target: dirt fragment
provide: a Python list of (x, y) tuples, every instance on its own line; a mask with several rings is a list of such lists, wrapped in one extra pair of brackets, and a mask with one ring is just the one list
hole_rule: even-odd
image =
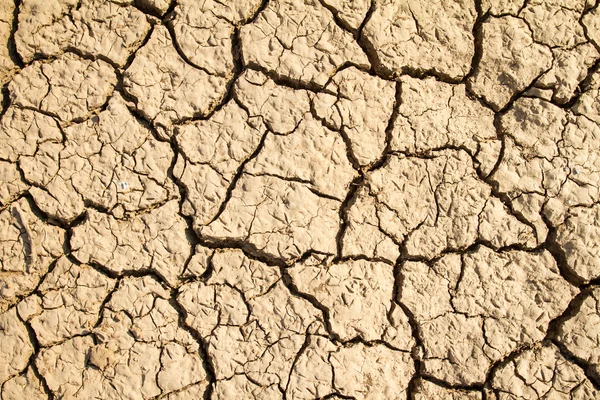
[(12, 104), (22, 107), (40, 111), (56, 117), (63, 122), (80, 122), (89, 118), (93, 112), (97, 111), (105, 104), (112, 93), (117, 82), (117, 78), (112, 67), (107, 63), (101, 60), (93, 61), (81, 58), (71, 53), (65, 53), (58, 58), (48, 63), (34, 62), (17, 74), (8, 87), (10, 92)]
[(41, 220), (35, 215), (26, 199), (20, 199), (0, 213), (0, 231), (2, 235), (0, 239), (0, 273), (2, 277), (2, 283), (0, 287), (0, 310), (4, 311), (18, 302), (20, 298), (26, 296), (34, 290), (40, 281), (49, 271), (53, 262), (62, 255), (64, 238), (64, 230), (58, 227), (49, 225)]
[[(227, 80), (223, 78), (189, 64), (182, 58), (175, 48), (170, 32), (163, 26), (155, 26), (149, 41), (136, 54), (134, 61), (124, 73), (123, 90), (135, 101), (138, 111), (156, 126), (164, 129), (164, 135), (170, 136), (170, 129), (173, 123), (181, 122), (196, 117), (208, 115), (225, 95)], [(156, 58), (154, 54), (161, 54), (161, 58)]]
[(161, 276), (172, 286), (178, 286), (178, 279), (183, 270), (192, 249), (186, 237), (186, 231), (187, 225), (184, 219), (178, 215), (178, 201), (171, 201), (148, 213), (133, 217), (128, 220), (120, 220), (106, 214), (90, 210), (85, 221), (73, 229), (70, 244), (73, 254), (80, 262), (97, 264), (117, 275), (129, 271), (151, 271)]
[(510, 399), (581, 399), (594, 398), (598, 396), (598, 392), (584, 375), (582, 370), (563, 356), (554, 345), (541, 345), (529, 350), (524, 351), (496, 372), (492, 378), (491, 385), (494, 392), (490, 394), (490, 398), (497, 399), (503, 398)]
[(510, 16), (497, 17), (491, 17), (482, 25), (483, 54), (474, 75), (468, 81), (474, 93), (482, 97), (496, 111), (503, 109), (510, 101), (513, 96), (527, 88), (536, 78), (550, 69), (552, 65), (552, 53), (547, 46), (534, 42), (531, 29), (523, 20)]
[(107, 398), (146, 399), (181, 389), (192, 384), (200, 383), (206, 385), (206, 374), (198, 352), (199, 345), (187, 331), (178, 326), (178, 313), (169, 303), (169, 292), (151, 277), (129, 278), (123, 279), (107, 304), (101, 322), (94, 330), (92, 335), (77, 336), (61, 344), (42, 350), (36, 361), (37, 368), (55, 395), (72, 398), (88, 398), (92, 396)]
[(453, 385), (465, 386), (485, 383), (487, 370), (497, 361), (501, 360), (518, 348), (544, 339), (550, 321), (564, 312), (576, 290), (559, 275), (557, 266), (551, 255), (545, 251), (539, 254), (516, 251), (497, 253), (485, 246), (472, 253), (447, 255), (430, 265), (417, 262), (409, 262), (400, 267), (403, 284), (399, 299), (413, 314), (421, 335), (424, 349), (423, 366), (425, 374)]
[(150, 28), (150, 24), (142, 12), (132, 6), (132, 1), (94, 0), (79, 2), (71, 0), (53, 0), (49, 1), (31, 0), (22, 0), (20, 4), (18, 29), (15, 34), (15, 41), (18, 52), (24, 62), (30, 62), (36, 58), (56, 56), (67, 50), (74, 49), (78, 53), (107, 60), (118, 66), (123, 66), (134, 51), (139, 47)]
[(560, 325), (558, 332), (558, 341), (574, 356), (578, 359), (582, 360), (588, 371), (596, 380), (600, 377), (600, 353), (598, 350), (598, 323), (600, 319), (598, 315), (600, 292), (596, 287), (584, 294), (583, 300), (578, 310)]
[(375, 9), (363, 31), (365, 41), (379, 64), (374, 66), (387, 74), (395, 76), (407, 71), (432, 73), (453, 80), (460, 80), (468, 73), (474, 52), (474, 43), (472, 31), (477, 14), (474, 1), (468, 0), (454, 1), (398, 2), (384, 0), (375, 2)]
[(343, 64), (348, 63), (368, 67), (368, 61), (366, 56), (350, 34), (335, 23), (331, 13), (317, 0), (302, 1), (294, 0), (276, 0), (270, 2), (253, 22), (243, 27), (240, 32), (242, 44), (242, 58), (245, 65), (255, 65), (302, 85), (321, 87), (325, 85), (327, 81)]

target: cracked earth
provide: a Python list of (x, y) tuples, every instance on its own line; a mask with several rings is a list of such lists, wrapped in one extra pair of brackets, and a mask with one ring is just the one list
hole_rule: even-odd
[(600, 0), (0, 0), (0, 399), (26, 399), (412, 399), (419, 400), (600, 399)]

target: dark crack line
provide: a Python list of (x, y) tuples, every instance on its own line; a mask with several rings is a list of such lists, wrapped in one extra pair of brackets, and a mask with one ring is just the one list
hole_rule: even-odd
[(580, 288), (584, 284), (584, 280), (580, 277), (569, 267), (564, 250), (557, 242), (557, 237), (558, 227), (554, 227), (543, 213), (542, 211), (540, 214), (548, 229), (548, 234), (545, 241), (543, 242), (541, 247), (547, 250), (555, 260), (561, 276), (568, 282), (573, 285)]
[(199, 355), (203, 362), (203, 366), (207, 375), (209, 384), (208, 384), (203, 397), (204, 400), (210, 400), (212, 396), (212, 392), (217, 381), (214, 367), (208, 352), (208, 345), (200, 333), (187, 324), (186, 319), (188, 314), (184, 307), (176, 300), (179, 293), (178, 289), (173, 289), (171, 292), (171, 296), (168, 303), (178, 312), (178, 326), (190, 334), (199, 345)]
[(135, 0), (132, 5), (137, 9), (143, 13), (152, 17), (152, 18), (163, 19), (172, 13), (177, 4), (177, 0), (168, 0), (169, 5), (166, 11), (162, 15), (157, 7), (153, 7), (151, 1)]
[[(146, 46), (150, 39), (154, 31), (156, 24), (151, 22), (151, 26), (146, 35), (142, 40), (139, 45), (135, 50), (131, 52), (130, 56), (127, 59), (125, 63), (119, 70), (119, 76), (130, 67), (134, 61), (137, 54), (140, 50)], [(120, 78), (119, 82), (123, 81)]]
[(228, 187), (224, 198), (217, 212), (207, 225), (217, 220), (222, 214), (225, 210), (232, 196), (232, 194), (236, 187), (238, 182), (241, 178), (244, 173), (245, 167), (248, 163), (257, 157), (262, 150), (267, 137), (270, 131), (266, 131), (261, 138), (258, 145), (251, 155), (242, 162), (239, 166)]
[(25, 369), (25, 371), (27, 367), (31, 368), (36, 377), (40, 382), (45, 393), (48, 397), (49, 400), (54, 400), (55, 398), (54, 393), (50, 389), (46, 380), (46, 379), (39, 371), (36, 364), (36, 361), (40, 353), (41, 347), (34, 330), (28, 321), (22, 319), (18, 312), (16, 312), (17, 317), (21, 322), (25, 326), (28, 333), (29, 339), (34, 349), (33, 353), (29, 360), (28, 365)]
[(287, 270), (287, 268), (281, 267), (280, 272), (282, 278), (282, 282), (293, 296), (306, 300), (314, 307), (321, 312), (326, 329), (330, 340), (335, 343), (342, 342), (340, 337), (333, 330), (331, 322), (331, 318), (329, 309), (323, 305), (312, 295), (302, 292), (295, 284), (291, 276)]
[(482, 30), (483, 24), (489, 17), (489, 12), (483, 13), (482, 8), (482, 0), (475, 0), (475, 7), (478, 14), (472, 29), (472, 33), (474, 40), (474, 54), (472, 58), (470, 70), (469, 71), (462, 80), (461, 83), (465, 83), (467, 91), (472, 95), (472, 90), (470, 90), (470, 80), (476, 73), (483, 56), (483, 34)]
[(169, 33), (173, 47), (176, 51), (181, 59), (187, 64), (193, 68), (197, 69), (202, 71), (208, 75), (215, 76), (220, 76), (218, 73), (212, 72), (208, 70), (204, 67), (198, 65), (189, 59), (189, 58), (185, 53), (180, 46), (176, 36), (173, 21), (169, 18), (164, 25), (167, 29)]
[(22, 0), (14, 0), (13, 19), (8, 42), (8, 46), (9, 56), (12, 61), (21, 69), (22, 69), (26, 66), (17, 50), (15, 36), (18, 29), (19, 14)]
[(326, 9), (331, 13), (333, 19), (337, 26), (353, 35), (356, 40), (358, 36), (358, 29), (354, 29), (349, 25), (339, 16), (339, 12), (336, 8), (332, 6), (327, 4), (324, 0), (318, 0), (321, 6)]

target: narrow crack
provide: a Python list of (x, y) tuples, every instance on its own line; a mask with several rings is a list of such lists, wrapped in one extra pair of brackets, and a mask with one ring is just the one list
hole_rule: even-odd
[(17, 316), (21, 323), (26, 327), (29, 337), (30, 342), (33, 345), (34, 351), (30, 359), (27, 367), (31, 368), (36, 377), (40, 382), (44, 391), (47, 396), (49, 400), (54, 400), (55, 398), (54, 394), (50, 388), (45, 377), (40, 373), (37, 367), (36, 362), (41, 349), (39, 342), (35, 333), (29, 322), (22, 319), (17, 311)]
[(19, 69), (24, 69), (25, 65), (17, 49), (15, 35), (18, 29), (19, 16), (22, 0), (14, 0), (14, 4), (13, 19), (8, 42), (8, 50), (9, 56), (13, 63), (17, 65)]
[(472, 92), (470, 81), (476, 72), (482, 59), (484, 46), (483, 45), (483, 34), (482, 30), (483, 24), (489, 17), (489, 12), (483, 13), (482, 6), (482, 0), (475, 0), (475, 7), (478, 14), (472, 29), (472, 34), (474, 38), (474, 54), (472, 58), (470, 70), (469, 71), (462, 80), (462, 83), (466, 84), (466, 90), (473, 95), (473, 90)]
[(258, 145), (251, 155), (244, 160), (239, 166), (228, 187), (225, 195), (223, 200), (220, 205), (218, 210), (215, 215), (207, 225), (217, 220), (222, 214), (225, 210), (239, 181), (244, 173), (245, 167), (248, 163), (257, 157), (262, 150), (264, 146), (265, 141), (270, 132), (267, 130), (263, 135)]
[(178, 326), (190, 334), (199, 345), (199, 354), (202, 361), (204, 369), (207, 375), (208, 380), (208, 384), (203, 396), (203, 400), (210, 400), (212, 396), (212, 392), (217, 381), (214, 366), (208, 352), (208, 345), (205, 340), (198, 332), (186, 323), (187, 313), (184, 307), (180, 305), (177, 299), (178, 293), (179, 295), (178, 289), (172, 289), (169, 303), (177, 312), (179, 317), (178, 322)]
[(314, 307), (321, 312), (325, 326), (329, 336), (328, 338), (334, 342), (341, 342), (340, 336), (333, 331), (329, 309), (321, 304), (314, 296), (300, 291), (293, 281), (293, 280), (285, 267), (280, 267), (280, 272), (283, 283), (292, 295), (307, 301)]

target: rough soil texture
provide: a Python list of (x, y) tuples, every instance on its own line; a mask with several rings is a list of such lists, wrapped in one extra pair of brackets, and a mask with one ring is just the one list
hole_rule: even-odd
[(109, 399), (149, 400), (236, 399), (591, 400), (600, 398), (600, 0), (0, 0), (0, 400)]

